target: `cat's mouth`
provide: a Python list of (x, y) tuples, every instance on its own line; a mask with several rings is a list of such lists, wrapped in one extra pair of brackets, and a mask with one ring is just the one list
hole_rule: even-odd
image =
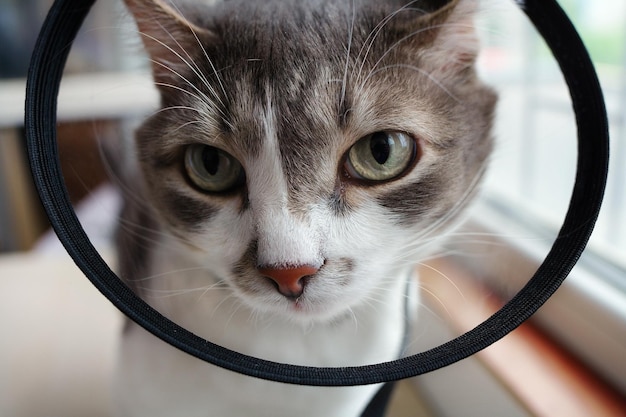
[(335, 312), (336, 307), (331, 306), (332, 302), (328, 300), (323, 301), (317, 300), (313, 297), (303, 293), (300, 297), (293, 299), (285, 297), (284, 299), (286, 302), (279, 303), (279, 309), (278, 313), (287, 316), (291, 319), (296, 321), (303, 320), (308, 323), (312, 320), (315, 321), (324, 321), (330, 318), (334, 318), (338, 312)]
[(298, 298), (294, 300), (291, 300), (290, 308), (294, 311), (300, 313), (305, 313), (307, 309), (306, 302), (302, 300), (301, 301), (301, 297)]
[(327, 259), (318, 266), (312, 265), (256, 267), (249, 265), (245, 268), (237, 268), (233, 274), (233, 283), (244, 302), (254, 309), (274, 313), (289, 314), (310, 319), (317, 316), (324, 317), (335, 314), (337, 310), (344, 310), (337, 301), (341, 294), (345, 292), (351, 280), (352, 261), (346, 260), (336, 260), (332, 261)]

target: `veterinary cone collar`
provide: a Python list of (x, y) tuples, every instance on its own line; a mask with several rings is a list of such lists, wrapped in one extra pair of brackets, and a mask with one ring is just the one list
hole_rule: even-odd
[(558, 236), (545, 260), (524, 288), (500, 310), (475, 328), (453, 340), (427, 351), (390, 362), (358, 367), (323, 368), (288, 365), (267, 361), (237, 353), (203, 339), (165, 318), (136, 295), (115, 275), (93, 247), (73, 211), (60, 169), (56, 137), (56, 118), (57, 98), (63, 69), (72, 43), (84, 19), (95, 0), (56, 0), (49, 12), (41, 31), (32, 58), (27, 83), (25, 121), (28, 155), (35, 184), (53, 228), (76, 264), (99, 290), (128, 317), (164, 341), (198, 358), (218, 366), (251, 376), (287, 383), (321, 386), (343, 386), (381, 383), (420, 375), (457, 362), (485, 348), (515, 329), (536, 311), (557, 289), (577, 262), (589, 239), (602, 203), (608, 168), (608, 125), (603, 97), (592, 62), (575, 29), (555, 0), (537, 0), (515, 1), (528, 16), (553, 52), (569, 87), (578, 127), (578, 169), (568, 211)]

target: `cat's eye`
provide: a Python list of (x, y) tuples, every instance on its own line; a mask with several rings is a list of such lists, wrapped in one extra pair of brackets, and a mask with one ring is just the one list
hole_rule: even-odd
[(416, 157), (417, 149), (416, 141), (409, 135), (405, 133), (392, 131), (380, 131), (367, 136), (356, 142), (348, 152), (344, 167), (349, 177), (353, 178), (371, 181), (383, 181), (392, 179), (403, 173), (412, 163)]
[(184, 161), (186, 172), (189, 178), (196, 186), (205, 191), (213, 193), (217, 193), (229, 191), (244, 183), (245, 178), (243, 169), (240, 163), (231, 155), (217, 148), (206, 145), (191, 145), (186, 149)]

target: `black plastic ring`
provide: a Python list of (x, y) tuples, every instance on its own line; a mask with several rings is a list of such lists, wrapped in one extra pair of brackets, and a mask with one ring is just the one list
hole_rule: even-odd
[(78, 266), (101, 292), (127, 316), (161, 339), (198, 358), (218, 366), (251, 376), (288, 383), (322, 386), (343, 386), (369, 384), (392, 381), (423, 374), (459, 361), (483, 349), (515, 329), (538, 309), (556, 290), (569, 273), (587, 244), (600, 209), (606, 183), (609, 151), (608, 124), (603, 97), (592, 62), (575, 29), (555, 0), (529, 0), (516, 2), (526, 13), (553, 52), (569, 87), (578, 127), (578, 163), (576, 181), (563, 225), (546, 259), (524, 288), (500, 310), (477, 327), (455, 339), (425, 352), (390, 362), (367, 366), (336, 368), (305, 367), (275, 363), (237, 353), (200, 338), (162, 316), (127, 288), (102, 259), (89, 240), (77, 219), (69, 200), (60, 168), (56, 140), (56, 117), (57, 97), (63, 69), (72, 43), (84, 19), (95, 0), (56, 0), (43, 25), (31, 62), (27, 84), (25, 122), (29, 158), (34, 181), (51, 223), (59, 238)]

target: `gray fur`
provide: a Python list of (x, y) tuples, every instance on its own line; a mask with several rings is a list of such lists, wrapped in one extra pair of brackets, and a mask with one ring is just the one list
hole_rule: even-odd
[[(136, 141), (142, 176), (133, 183), (134, 196), (128, 198), (119, 233), (119, 254), (122, 276), (141, 294), (152, 283), (141, 279), (150, 272), (152, 245), (162, 236), (170, 236), (200, 259), (214, 245), (233, 245), (232, 261), (219, 266), (222, 277), (208, 267), (207, 277), (221, 290), (231, 288), (234, 294), (279, 304), (271, 280), (258, 274), (259, 266), (270, 261), (281, 267), (290, 266), (285, 254), (272, 256), (272, 232), (283, 231), (284, 253), (291, 255), (300, 247), (307, 261), (315, 261), (319, 271), (305, 279), (312, 287), (309, 304), (323, 312), (325, 297), (343, 301), (366, 278), (361, 261), (347, 249), (358, 239), (376, 242), (388, 231), (390, 241), (405, 232), (427, 240), (454, 219), (473, 196), (492, 148), (491, 127), (496, 95), (477, 78), (474, 64), (478, 50), (472, 26), (473, 0), (418, 0), (414, 2), (369, 0), (242, 0), (166, 2), (162, 0), (125, 0), (136, 19), (152, 61), (153, 74), (161, 95), (162, 110), (151, 116), (137, 132)], [(403, 131), (415, 139), (415, 160), (398, 176), (378, 183), (351, 177), (344, 167), (349, 149), (360, 139), (378, 131)], [(204, 144), (221, 149), (237, 159), (247, 172), (244, 184), (222, 193), (205, 193), (193, 184), (184, 169), (185, 150), (192, 144)], [(231, 222), (218, 237), (206, 233), (226, 212)], [(203, 280), (203, 269), (190, 262), (189, 282)], [(175, 305), (172, 311), (188, 320), (190, 313), (180, 311), (198, 306)], [(273, 149), (276, 166), (260, 166), (262, 161), (271, 161), (267, 149)], [(273, 201), (266, 191), (286, 189)], [(385, 216), (384, 223), (377, 218), (365, 218), (371, 213)], [(286, 218), (274, 221), (268, 213), (278, 213)], [(340, 317), (352, 315), (352, 304)], [(418, 252), (422, 245), (418, 242), (409, 249)], [(184, 256), (175, 261), (186, 268)], [(201, 325), (203, 316), (191, 323)]]

